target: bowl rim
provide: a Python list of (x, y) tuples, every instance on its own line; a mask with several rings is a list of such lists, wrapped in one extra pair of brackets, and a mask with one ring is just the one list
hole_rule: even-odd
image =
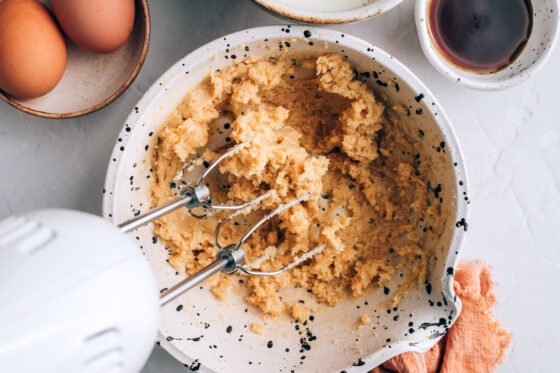
[[(502, 90), (516, 86), (525, 81), (542, 69), (550, 57), (556, 45), (560, 33), (559, 20), (558, 14), (553, 16), (551, 22), (553, 22), (553, 32), (547, 44), (550, 46), (543, 51), (537, 58), (533, 64), (526, 68), (523, 72), (514, 74), (506, 79), (498, 80), (499, 79), (481, 81), (470, 77), (468, 72), (455, 69), (451, 63), (445, 60), (433, 45), (429, 30), (429, 26), (427, 21), (428, 13), (428, 7), (431, 0), (415, 0), (415, 20), (419, 41), (424, 54), (433, 67), (442, 75), (454, 83), (473, 89), (485, 91), (497, 91)], [(556, 7), (555, 11), (558, 13), (560, 6), (560, 0), (551, 0)], [(495, 74), (484, 74), (489, 77)]]
[[(443, 263), (448, 271), (443, 273), (441, 278), (442, 294), (454, 310), (453, 319), (449, 321), (449, 326), (453, 324), (460, 313), (462, 306), (461, 300), (456, 296), (453, 286), (454, 271), (457, 267), (460, 253), (465, 238), (466, 226), (462, 229), (455, 221), (462, 218), (468, 220), (468, 203), (462, 203), (465, 191), (468, 195), (469, 183), (465, 166), (465, 157), (457, 140), (457, 136), (447, 115), (433, 94), (413, 72), (398, 60), (383, 50), (364, 40), (347, 33), (319, 27), (291, 25), (292, 34), (288, 35), (281, 31), (287, 25), (274, 25), (246, 29), (223, 36), (201, 46), (180, 59), (156, 79), (137, 104), (139, 111), (133, 109), (127, 118), (118, 136), (124, 141), (116, 141), (106, 174), (102, 206), (102, 216), (110, 222), (116, 223), (114, 217), (115, 192), (118, 176), (123, 165), (121, 147), (129, 148), (127, 144), (137, 126), (143, 126), (141, 120), (152, 104), (184, 71), (222, 50), (224, 38), (228, 40), (232, 48), (250, 41), (280, 38), (292, 38), (307, 31), (313, 32), (311, 39), (333, 43), (339, 40), (339, 45), (356, 50), (367, 56), (366, 50), (371, 49), (376, 61), (388, 67), (414, 91), (424, 93), (426, 99), (436, 105), (425, 105), (449, 146), (449, 160), (453, 167), (453, 174), (456, 186), (460, 179), (463, 183), (461, 188), (456, 187), (455, 200), (455, 213), (450, 222), (454, 227)], [(371, 369), (389, 358), (405, 352), (426, 352), (444, 335), (440, 335), (414, 344), (404, 341), (387, 346), (361, 359)], [(167, 340), (160, 330), (158, 340), (161, 347), (182, 363), (192, 362), (191, 358)], [(346, 371), (355, 371), (353, 366), (347, 366)], [(204, 372), (214, 372), (204, 367)], [(449, 268), (454, 270), (449, 272)]]
[(143, 11), (143, 18), (146, 31), (142, 43), (142, 49), (138, 59), (132, 71), (125, 82), (112, 94), (100, 102), (87, 108), (72, 112), (64, 113), (54, 113), (31, 108), (22, 104), (0, 89), (0, 98), (13, 107), (23, 112), (39, 117), (50, 119), (66, 119), (80, 117), (92, 113), (101, 109), (113, 102), (125, 92), (134, 81), (138, 75), (146, 59), (149, 47), (151, 35), (151, 20), (148, 0), (138, 0)]
[(337, 12), (332, 12), (328, 13), (298, 9), (284, 4), (277, 0), (253, 0), (254, 3), (265, 10), (277, 16), (295, 21), (311, 24), (340, 24), (357, 22), (366, 20), (377, 16), (399, 5), (404, 0), (376, 0), (372, 3), (352, 10)]

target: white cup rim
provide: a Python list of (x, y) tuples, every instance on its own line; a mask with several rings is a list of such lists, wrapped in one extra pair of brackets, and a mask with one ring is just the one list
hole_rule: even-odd
[(322, 12), (318, 10), (306, 10), (288, 5), (281, 1), (277, 0), (252, 0), (258, 5), (268, 11), (273, 13), (278, 16), (300, 22), (312, 24), (340, 24), (357, 22), (366, 20), (377, 16), (391, 9), (400, 4), (403, 0), (377, 0), (354, 9), (332, 12)]

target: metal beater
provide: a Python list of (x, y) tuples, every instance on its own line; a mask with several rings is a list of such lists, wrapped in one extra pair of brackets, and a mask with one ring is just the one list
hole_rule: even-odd
[[(230, 148), (209, 165), (192, 186), (184, 185), (179, 197), (119, 225), (118, 226), (122, 232), (126, 233), (138, 228), (179, 208), (186, 207), (192, 216), (201, 219), (205, 219), (221, 211), (232, 211), (232, 213), (220, 220), (215, 229), (215, 244), (219, 251), (214, 262), (180, 282), (161, 295), (160, 300), (160, 306), (164, 305), (218, 272), (229, 274), (239, 272), (254, 276), (271, 276), (278, 275), (296, 266), (320, 252), (324, 249), (325, 245), (320, 245), (292, 261), (278, 270), (269, 272), (254, 270), (252, 268), (269, 259), (266, 254), (245, 265), (245, 254), (242, 246), (251, 235), (263, 224), (282, 212), (312, 197), (308, 194), (280, 206), (257, 221), (237, 242), (223, 245), (219, 243), (219, 233), (223, 226), (267, 198), (271, 197), (276, 191), (271, 190), (248, 202), (238, 205), (219, 205), (213, 204), (208, 187), (204, 182), (213, 170), (222, 162), (247, 146), (247, 143), (241, 143)], [(197, 158), (182, 168), (181, 173), (190, 171), (197, 160)], [(195, 209), (203, 208), (204, 213), (198, 214)]]

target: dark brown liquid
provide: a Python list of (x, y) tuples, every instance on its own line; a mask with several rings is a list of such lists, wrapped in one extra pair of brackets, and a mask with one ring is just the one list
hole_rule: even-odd
[(429, 17), (428, 21), (431, 34), (441, 53), (453, 64), (464, 69), (479, 73), (487, 73), (499, 70), (511, 64), (519, 55), (526, 43), (530, 35), (532, 27), (532, 8), (529, 0), (431, 0), (429, 4)]

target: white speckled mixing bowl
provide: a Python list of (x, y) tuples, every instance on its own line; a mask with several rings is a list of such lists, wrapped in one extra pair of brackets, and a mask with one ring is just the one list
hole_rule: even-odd
[[(314, 309), (314, 320), (298, 326), (286, 317), (264, 320), (257, 310), (245, 304), (242, 293), (233, 292), (226, 301), (218, 301), (210, 293), (206, 284), (185, 294), (163, 308), (160, 331), (160, 344), (170, 353), (193, 370), (204, 372), (289, 372), (293, 370), (300, 372), (363, 372), (402, 352), (427, 350), (442, 336), (457, 317), (461, 306), (453, 290), (453, 275), (462, 238), (466, 230), (467, 196), (463, 158), (448, 119), (431, 93), (413, 73), (387, 53), (360, 39), (335, 31), (297, 26), (271, 26), (237, 32), (205, 45), (180, 60), (158, 79), (139, 102), (128, 118), (115, 147), (106, 180), (103, 210), (104, 217), (118, 224), (150, 206), (148, 189), (151, 181), (151, 154), (153, 134), (188, 91), (211, 71), (225, 66), (248, 55), (269, 55), (277, 52), (279, 48), (315, 54), (331, 51), (345, 55), (368, 84), (381, 96), (386, 97), (387, 104), (403, 104), (409, 115), (403, 115), (401, 124), (410, 136), (418, 139), (420, 160), (431, 159), (433, 166), (427, 178), (435, 188), (434, 203), (440, 203), (447, 219), (445, 229), (441, 232), (424, 229), (427, 241), (437, 252), (430, 264), (429, 282), (422, 287), (413, 291), (395, 309), (386, 309), (390, 297), (381, 289), (371, 290), (361, 298), (343, 300), (334, 308), (317, 304), (306, 297), (305, 291), (287, 291), (281, 295), (286, 300), (304, 298)], [(152, 226), (146, 226), (133, 233), (154, 270), (161, 289), (169, 287), (182, 278), (166, 261), (167, 251), (153, 235)], [(372, 320), (371, 324), (358, 330), (355, 323), (362, 314), (368, 314)], [(249, 329), (252, 322), (265, 323), (264, 335), (253, 334)], [(307, 329), (317, 338), (309, 341), (309, 350), (301, 349), (301, 338), (308, 338)], [(387, 286), (394, 289), (397, 284), (393, 283)]]

